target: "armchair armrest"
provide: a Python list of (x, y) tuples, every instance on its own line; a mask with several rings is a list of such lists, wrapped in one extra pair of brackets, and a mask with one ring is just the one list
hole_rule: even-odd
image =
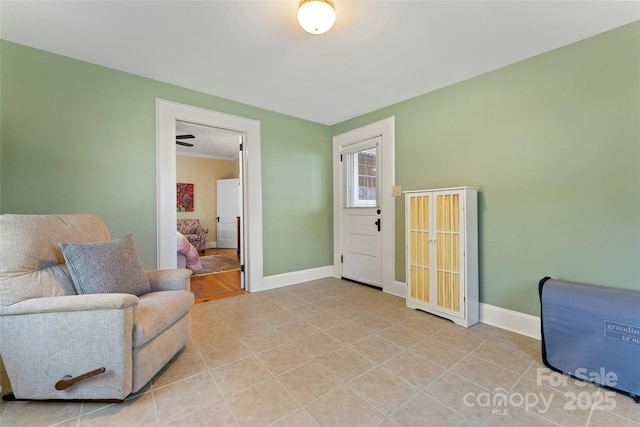
[(85, 311), (123, 309), (129, 307), (137, 307), (138, 299), (135, 295), (130, 294), (108, 293), (103, 294), (90, 294), (48, 297), (27, 299), (8, 306), (0, 306), (0, 315), (20, 315), (62, 312)]
[(151, 286), (152, 292), (170, 290), (179, 290), (190, 291), (190, 282), (189, 278), (193, 272), (190, 269), (181, 269), (155, 270), (145, 272)]

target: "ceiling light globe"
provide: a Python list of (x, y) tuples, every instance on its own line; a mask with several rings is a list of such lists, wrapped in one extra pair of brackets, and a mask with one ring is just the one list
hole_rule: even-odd
[(298, 22), (304, 30), (312, 34), (322, 34), (331, 29), (335, 22), (336, 16), (334, 5), (330, 0), (302, 0), (299, 5), (297, 16)]

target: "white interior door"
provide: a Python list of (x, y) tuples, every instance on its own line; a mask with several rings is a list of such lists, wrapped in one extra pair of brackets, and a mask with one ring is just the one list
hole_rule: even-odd
[(240, 179), (225, 179), (223, 180), (217, 180), (216, 201), (217, 199), (217, 225), (216, 248), (238, 248), (238, 219), (241, 211), (240, 206), (241, 194)]
[(380, 179), (382, 162), (379, 161), (380, 137), (375, 138), (341, 147), (341, 157), (343, 198), (341, 219), (342, 239), (342, 277), (382, 288), (383, 283), (382, 272), (382, 222), (378, 186)]

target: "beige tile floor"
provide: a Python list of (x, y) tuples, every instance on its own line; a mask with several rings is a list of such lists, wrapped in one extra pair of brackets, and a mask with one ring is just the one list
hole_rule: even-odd
[[(404, 300), (361, 285), (335, 279), (324, 279), (264, 292), (194, 305), (192, 340), (142, 391), (120, 404), (1, 402), (0, 426), (333, 426), (577, 426), (640, 426), (640, 407), (630, 399), (550, 373), (540, 362), (540, 341), (481, 324), (466, 329), (432, 315), (404, 308)], [(9, 387), (5, 377), (1, 383), (5, 393)]]

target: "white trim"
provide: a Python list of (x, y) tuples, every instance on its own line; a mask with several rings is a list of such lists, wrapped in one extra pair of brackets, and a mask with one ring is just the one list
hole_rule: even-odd
[(176, 220), (175, 199), (176, 175), (175, 122), (181, 120), (228, 130), (244, 135), (243, 157), (246, 166), (243, 170), (244, 196), (244, 224), (245, 230), (244, 239), (245, 255), (247, 260), (245, 274), (247, 290), (252, 292), (262, 290), (263, 268), (262, 194), (261, 167), (261, 122), (255, 120), (176, 103), (156, 98), (157, 142), (156, 149), (157, 163), (157, 269), (176, 269)]
[(421, 193), (427, 191), (432, 192), (451, 191), (462, 190), (471, 189), (480, 190), (480, 188), (479, 187), (467, 186), (461, 186), (459, 187), (438, 188), (434, 189), (414, 190), (409, 190), (403, 191), (403, 195), (404, 194), (410, 193), (408, 194), (417, 193)]
[(541, 338), (541, 325), (539, 317), (487, 304), (480, 302), (480, 322), (523, 335), (540, 340)]
[(383, 254), (382, 273), (383, 291), (395, 294), (395, 241), (395, 201), (392, 195), (392, 188), (395, 184), (395, 116), (387, 118), (333, 137), (333, 199), (334, 241), (333, 275), (339, 279), (342, 275), (341, 255), (342, 251), (342, 223), (341, 218), (343, 194), (341, 186), (339, 158), (341, 147), (382, 136), (382, 148), (383, 168), (380, 189), (381, 193), (382, 245)]
[(361, 151), (369, 150), (378, 147), (380, 143), (380, 139), (378, 139), (375, 136), (374, 138), (356, 142), (352, 143), (348, 143), (339, 147), (340, 154), (349, 154)]
[(333, 276), (332, 275), (333, 266), (324, 266), (310, 269), (267, 276), (263, 278), (261, 290), (273, 289), (314, 280), (320, 279)]
[(400, 282), (396, 280), (397, 281), (394, 281), (392, 286), (387, 289), (384, 289), (384, 292), (406, 299), (407, 291), (407, 286), (405, 282)]

